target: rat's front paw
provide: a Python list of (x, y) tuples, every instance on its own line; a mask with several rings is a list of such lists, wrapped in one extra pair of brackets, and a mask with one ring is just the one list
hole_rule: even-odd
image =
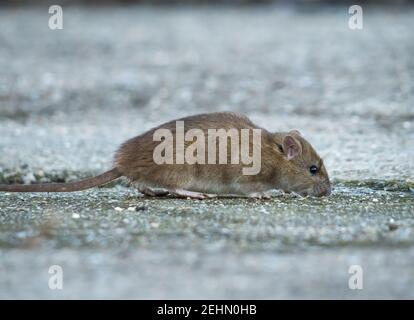
[(285, 196), (286, 194), (284, 191), (276, 189), (272, 189), (262, 192), (254, 192), (250, 193), (247, 195), (249, 198), (262, 199), (269, 199), (277, 197)]
[(257, 199), (267, 199), (265, 200), (271, 199), (271, 194), (270, 194), (266, 192), (253, 192), (251, 193), (247, 194), (248, 198)]

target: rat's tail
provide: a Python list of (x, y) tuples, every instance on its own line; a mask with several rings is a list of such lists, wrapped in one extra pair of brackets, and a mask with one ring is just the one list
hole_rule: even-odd
[(14, 184), (8, 185), (4, 184), (0, 184), (0, 192), (66, 192), (70, 192), (79, 191), (102, 185), (107, 183), (122, 176), (123, 175), (115, 168), (97, 176), (74, 182), (62, 183), (55, 183), (33, 184)]

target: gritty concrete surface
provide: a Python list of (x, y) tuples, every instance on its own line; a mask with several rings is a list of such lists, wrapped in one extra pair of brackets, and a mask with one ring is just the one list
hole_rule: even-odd
[[(347, 7), (310, 8), (273, 7), (226, 8), (214, 7), (149, 8), (145, 7), (64, 8), (64, 30), (52, 31), (47, 28), (48, 10), (40, 8), (0, 9), (0, 182), (68, 181), (103, 171), (111, 166), (113, 152), (122, 141), (164, 121), (193, 113), (223, 110), (241, 111), (269, 130), (299, 129), (323, 156), (334, 183), (334, 194), (325, 200), (284, 196), (267, 201), (240, 199), (218, 199), (203, 201), (171, 199), (149, 199), (123, 184), (71, 194), (0, 194), (0, 298), (377, 298), (414, 298), (414, 59), (414, 10), (373, 7), (364, 9), (364, 30), (349, 31)], [(349, 267), (355, 264), (363, 268), (364, 290), (348, 289)], [(64, 272), (64, 290), (48, 289), (50, 265), (60, 265)]]

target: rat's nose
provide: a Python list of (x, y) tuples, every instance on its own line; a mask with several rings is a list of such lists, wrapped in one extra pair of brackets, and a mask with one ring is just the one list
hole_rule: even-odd
[(329, 196), (331, 193), (331, 188), (329, 187), (325, 188), (323, 188), (322, 193), (321, 191), (320, 196)]
[(329, 196), (331, 193), (331, 188), (330, 184), (326, 184), (328, 185), (321, 185), (316, 187), (315, 189), (316, 196), (320, 197), (325, 196)]

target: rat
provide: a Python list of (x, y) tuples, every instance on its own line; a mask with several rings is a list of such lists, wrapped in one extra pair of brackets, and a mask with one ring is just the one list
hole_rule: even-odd
[[(256, 198), (267, 198), (270, 190), (277, 189), (288, 193), (293, 192), (303, 196), (328, 196), (331, 192), (331, 185), (327, 171), (322, 160), (308, 141), (296, 129), (288, 132), (270, 132), (256, 125), (244, 115), (231, 112), (216, 112), (190, 116), (176, 120), (168, 122), (124, 142), (116, 152), (114, 159), (114, 167), (108, 171), (97, 176), (74, 182), (58, 183), (0, 185), (0, 191), (7, 192), (68, 192), (79, 191), (103, 185), (120, 177), (125, 177), (137, 186), (140, 192), (148, 196), (164, 196), (169, 194), (178, 197), (202, 199), (223, 195), (235, 195), (248, 196)], [(260, 130), (261, 136), (258, 144), (249, 140), (249, 152), (260, 145), (260, 171), (256, 174), (243, 174), (243, 163), (221, 163), (217, 164), (205, 163), (165, 163), (157, 164), (154, 159), (154, 151), (163, 139), (154, 139), (157, 130), (168, 130), (174, 135), (178, 135), (177, 122), (183, 123), (186, 131), (195, 129), (207, 134), (211, 128), (217, 129), (234, 130), (239, 133), (243, 130)], [(178, 149), (178, 141), (171, 146), (173, 151)], [(231, 157), (227, 147), (227, 158)], [(189, 141), (183, 143), (188, 147)], [(175, 160), (179, 159), (177, 153)]]

